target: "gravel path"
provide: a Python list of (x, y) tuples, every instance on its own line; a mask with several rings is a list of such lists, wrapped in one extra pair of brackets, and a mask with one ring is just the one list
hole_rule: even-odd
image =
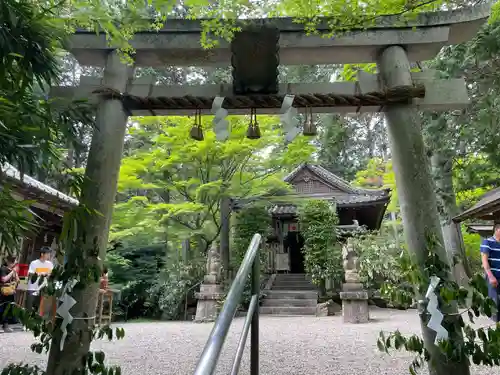
[[(374, 320), (367, 324), (347, 325), (343, 324), (340, 317), (281, 317), (261, 316), (260, 374), (265, 375), (397, 375), (406, 375), (412, 358), (404, 353), (382, 354), (376, 349), (376, 339), (380, 330), (393, 331), (398, 329), (404, 333), (419, 332), (419, 324), (415, 311), (401, 311), (381, 309), (373, 309), (371, 315)], [(184, 322), (159, 322), (157, 323), (127, 323), (122, 325), (127, 333), (125, 339), (113, 343), (97, 342), (93, 348), (104, 350), (110, 363), (121, 364), (124, 375), (140, 373), (146, 375), (192, 375), (196, 363), (213, 325)], [(44, 366), (45, 356), (31, 353), (29, 346), (32, 341), (32, 336), (24, 331), (10, 334), (0, 334), (0, 370), (8, 363), (21, 361)], [(228, 375), (244, 319), (238, 318), (234, 322), (227, 338), (225, 349), (221, 355), (217, 375)], [(498, 369), (475, 367), (472, 375), (489, 375), (497, 373)], [(241, 374), (249, 374), (248, 347), (243, 359)], [(480, 325), (487, 325), (488, 321), (484, 320)]]

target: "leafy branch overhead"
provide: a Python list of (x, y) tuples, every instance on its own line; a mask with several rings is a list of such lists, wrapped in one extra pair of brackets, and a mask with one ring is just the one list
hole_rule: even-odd
[[(279, 121), (277, 117), (263, 116), (258, 119), (263, 135), (259, 140), (246, 139), (247, 124), (245, 117), (230, 117), (231, 127), (231, 138), (224, 142), (216, 142), (214, 133), (207, 125), (204, 130), (205, 136), (203, 141), (192, 140), (188, 135), (193, 122), (187, 118), (152, 119), (143, 118), (131, 131), (129, 142), (134, 144), (134, 139), (150, 139), (142, 145), (136, 148), (123, 160), (119, 180), (119, 202), (116, 206), (112, 230), (112, 238), (117, 239), (135, 235), (143, 229), (146, 238), (164, 240), (165, 226), (173, 226), (172, 236), (183, 239), (196, 234), (201, 236), (207, 244), (212, 242), (220, 232), (219, 203), (223, 195), (234, 198), (257, 197), (278, 190), (287, 190), (287, 185), (281, 180), (287, 172), (301, 162), (309, 159), (313, 149), (306, 137), (299, 137), (292, 143), (286, 146), (278, 128)], [(131, 221), (137, 222), (138, 226), (131, 231)], [(205, 123), (212, 123), (209, 116)]]
[(66, 17), (62, 23), (69, 29), (80, 27), (105, 33), (110, 45), (117, 47), (128, 53), (133, 51), (129, 42), (134, 32), (146, 30), (157, 30), (164, 25), (168, 17), (195, 19), (203, 19), (201, 43), (204, 48), (211, 48), (217, 45), (220, 40), (230, 40), (240, 28), (241, 21), (253, 17), (293, 17), (297, 23), (303, 23), (308, 33), (315, 33), (321, 17), (326, 17), (328, 26), (327, 37), (354, 29), (361, 29), (374, 25), (385, 15), (391, 15), (399, 18), (401, 23), (423, 12), (440, 10), (444, 7), (451, 8), (462, 7), (468, 5), (460, 0), (419, 0), (415, 1), (399, 0), (368, 0), (364, 2), (315, 2), (296, 0), (286, 0), (278, 2), (257, 2), (233, 0), (219, 2), (216, 7), (209, 0), (191, 0), (183, 2), (182, 5), (170, 0), (160, 0), (150, 3), (145, 8), (143, 0), (131, 0), (124, 3), (113, 3), (106, 5), (97, 0), (68, 0), (56, 9), (57, 14), (71, 14), (73, 17)]

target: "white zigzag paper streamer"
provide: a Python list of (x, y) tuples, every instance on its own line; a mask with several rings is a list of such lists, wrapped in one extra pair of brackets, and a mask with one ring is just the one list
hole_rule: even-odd
[(429, 301), (427, 306), (427, 310), (431, 317), (427, 325), (427, 327), (431, 329), (436, 332), (435, 344), (438, 344), (439, 341), (448, 339), (448, 332), (441, 324), (443, 320), (444, 316), (439, 309), (437, 296), (435, 293), (435, 289), (438, 285), (440, 281), (440, 278), (436, 276), (432, 276), (430, 279), (430, 283), (426, 295), (426, 297)]
[(293, 108), (294, 95), (286, 95), (282, 103), (280, 119), (283, 124), (285, 135), (285, 141), (289, 142), (293, 141), (300, 132), (298, 128), (298, 119), (296, 118), (298, 111), (294, 106)]
[(216, 96), (213, 101), (211, 111), (214, 116), (213, 123), (214, 129), (216, 136), (217, 141), (224, 141), (228, 139), (230, 134), (229, 133), (229, 123), (226, 118), (228, 114), (228, 111), (222, 107), (223, 102), (225, 97)]
[(74, 320), (70, 313), (70, 309), (76, 304), (76, 300), (72, 298), (69, 294), (78, 281), (75, 279), (73, 279), (68, 281), (64, 287), (61, 297), (58, 300), (62, 302), (57, 309), (56, 312), (63, 320), (61, 324), (62, 337), (60, 343), (60, 351), (62, 351), (64, 347), (66, 336), (67, 338), (67, 326)]

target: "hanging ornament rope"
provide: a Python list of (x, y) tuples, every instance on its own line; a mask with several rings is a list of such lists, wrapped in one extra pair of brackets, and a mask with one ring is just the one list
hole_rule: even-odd
[(228, 139), (230, 135), (229, 127), (229, 123), (227, 119), (228, 111), (221, 107), (224, 101), (224, 97), (216, 96), (213, 101), (211, 111), (214, 116), (213, 122), (214, 130), (215, 134), (218, 141), (224, 141)]
[(280, 119), (283, 124), (284, 131), (285, 137), (285, 142), (289, 143), (289, 142), (293, 141), (300, 132), (299, 128), (298, 130), (297, 110), (293, 105), (295, 97), (294, 95), (286, 95), (283, 100), (281, 108), (281, 113)]
[(428, 299), (427, 310), (430, 315), (430, 319), (427, 325), (427, 327), (436, 332), (435, 343), (437, 345), (439, 341), (448, 339), (448, 331), (442, 326), (442, 322), (445, 317), (439, 309), (438, 298), (435, 291), (440, 282), (440, 278), (436, 276), (432, 276), (430, 279), (430, 283), (425, 297)]
[(201, 114), (201, 110), (197, 109), (195, 112), (195, 117), (193, 126), (190, 131), (190, 137), (195, 140), (199, 141), (203, 141), (204, 137), (203, 133), (202, 124)]
[(60, 342), (60, 350), (62, 351), (64, 347), (66, 337), (68, 333), (67, 326), (71, 324), (74, 319), (69, 310), (77, 303), (75, 299), (69, 295), (74, 287), (78, 282), (75, 278), (67, 281), (64, 287), (60, 299), (59, 297), (60, 304), (56, 310), (56, 314), (60, 316), (63, 320), (61, 323), (60, 327), (62, 334)]

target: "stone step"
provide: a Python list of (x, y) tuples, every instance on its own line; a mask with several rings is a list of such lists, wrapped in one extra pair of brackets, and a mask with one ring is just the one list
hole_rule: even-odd
[(265, 298), (282, 299), (317, 299), (318, 295), (317, 291), (306, 291), (298, 290), (300, 291), (278, 290), (270, 290), (265, 292), (266, 296)]
[(273, 285), (271, 289), (274, 290), (307, 290), (316, 291), (317, 287), (313, 285), (307, 284), (290, 284), (282, 285), (284, 284), (280, 284), (276, 285)]
[(295, 280), (299, 279), (304, 280), (309, 279), (311, 278), (307, 275), (303, 274), (277, 274), (276, 277), (276, 279), (280, 279)]
[(260, 308), (260, 314), (281, 315), (316, 315), (316, 307), (272, 307), (264, 306)]
[(316, 307), (317, 303), (317, 298), (309, 299), (289, 299), (283, 298), (285, 299), (279, 298), (264, 298), (262, 302), (262, 306), (269, 307)]
[(297, 280), (293, 281), (289, 280), (276, 280), (273, 282), (273, 286), (276, 285), (287, 285), (291, 286), (296, 285), (308, 285), (313, 286), (315, 285), (311, 282), (306, 280)]
[(315, 291), (317, 288), (313, 285), (298, 285), (295, 284), (291, 285), (273, 285), (271, 289), (272, 290), (289, 290), (293, 291), (300, 290), (306, 290)]

